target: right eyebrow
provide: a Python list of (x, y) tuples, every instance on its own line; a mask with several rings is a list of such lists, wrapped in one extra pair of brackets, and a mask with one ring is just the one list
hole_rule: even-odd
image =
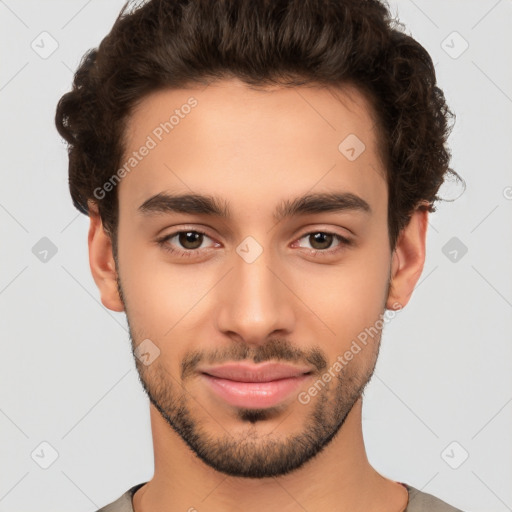
[(162, 213), (174, 213), (201, 214), (221, 217), (222, 218), (228, 218), (230, 214), (227, 204), (219, 199), (209, 196), (194, 194), (189, 194), (173, 195), (166, 193), (158, 193), (145, 201), (139, 206), (138, 211), (146, 215)]

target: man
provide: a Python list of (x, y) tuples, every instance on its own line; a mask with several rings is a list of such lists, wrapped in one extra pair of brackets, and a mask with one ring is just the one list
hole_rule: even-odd
[(268, 511), (407, 512), (457, 510), (440, 500), (380, 474), (368, 463), (361, 428), (362, 395), (376, 365), (384, 319), (407, 305), (424, 265), (427, 222), (451, 159), (446, 144), (451, 114), (437, 85), (431, 57), (415, 40), (395, 29), (385, 6), (377, 0), (152, 0), (128, 12), (125, 6), (109, 35), (83, 59), (71, 90), (59, 102), (55, 123), (69, 145), (70, 190), (76, 208), (90, 216), (89, 251), (91, 270), (105, 307), (126, 313), (139, 378), (149, 398), (155, 461), (155, 477), (132, 488), (102, 511)]

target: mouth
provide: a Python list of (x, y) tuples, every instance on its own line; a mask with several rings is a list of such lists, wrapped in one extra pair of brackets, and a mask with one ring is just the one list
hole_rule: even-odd
[(265, 363), (257, 365), (252, 365), (245, 363), (231, 363), (225, 365), (200, 369), (200, 373), (211, 392), (232, 406), (248, 408), (265, 408), (277, 405), (283, 401), (301, 386), (313, 373), (310, 367), (300, 367), (278, 363)]

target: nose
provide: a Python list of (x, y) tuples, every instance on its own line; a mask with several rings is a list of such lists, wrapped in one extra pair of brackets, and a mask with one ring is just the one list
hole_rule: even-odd
[(264, 251), (257, 259), (249, 263), (241, 257), (234, 255), (233, 263), (234, 267), (225, 278), (218, 292), (217, 327), (223, 334), (248, 344), (256, 345), (265, 343), (271, 335), (287, 336), (294, 330), (296, 319), (294, 308), (293, 294), (287, 282), (287, 277), (276, 262), (272, 262), (268, 253)]

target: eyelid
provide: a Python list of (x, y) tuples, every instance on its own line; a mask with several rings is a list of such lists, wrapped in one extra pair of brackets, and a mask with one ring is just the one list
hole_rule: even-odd
[(297, 238), (295, 240), (294, 244), (304, 238), (317, 233), (321, 233), (333, 236), (339, 243), (333, 247), (325, 249), (304, 248), (299, 246), (299, 248), (305, 249), (311, 254), (315, 256), (319, 254), (327, 257), (335, 255), (339, 252), (343, 251), (354, 244), (353, 240), (347, 237), (336, 232), (320, 228), (322, 229), (315, 229), (307, 231)]
[(296, 235), (296, 240), (304, 237), (304, 236), (313, 234), (317, 233), (321, 233), (335, 235), (340, 237), (348, 242), (352, 241), (349, 235), (344, 234), (340, 233), (334, 229), (329, 227), (322, 227), (318, 227), (308, 228), (300, 233), (299, 235)]

